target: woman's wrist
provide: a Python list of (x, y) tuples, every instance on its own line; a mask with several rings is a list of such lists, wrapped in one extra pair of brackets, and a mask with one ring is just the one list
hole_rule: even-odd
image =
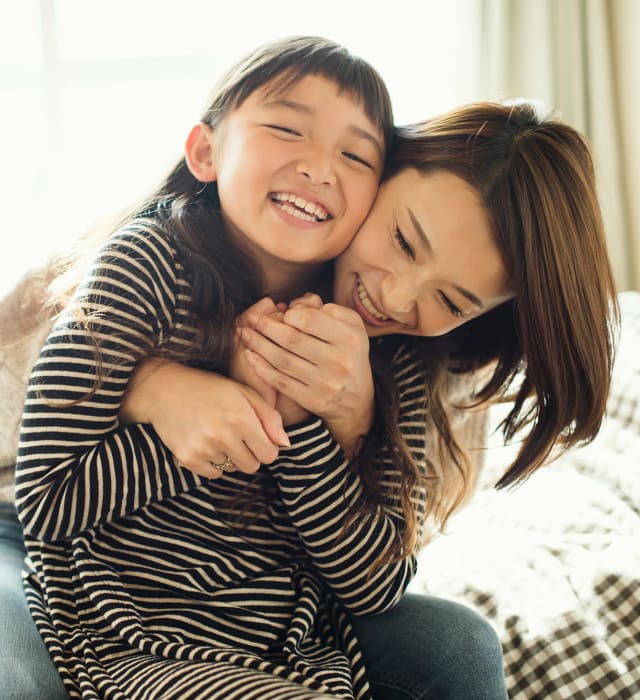
[(342, 416), (324, 420), (334, 439), (340, 444), (348, 458), (352, 458), (363, 436), (366, 436), (372, 428), (375, 409), (373, 400), (362, 411), (349, 417)]
[(150, 357), (142, 360), (138, 365), (128, 384), (120, 407), (119, 418), (124, 424), (137, 423), (153, 423), (153, 415), (154, 407), (162, 404), (158, 394), (158, 388), (164, 385), (163, 375), (179, 363), (162, 358)]

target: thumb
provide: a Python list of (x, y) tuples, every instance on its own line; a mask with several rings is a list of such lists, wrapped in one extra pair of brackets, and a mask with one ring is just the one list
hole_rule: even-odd
[(282, 447), (289, 447), (290, 443), (289, 439), (284, 429), (282, 421), (282, 417), (278, 411), (263, 398), (255, 392), (245, 387), (244, 391), (248, 401), (262, 425), (267, 437), (276, 445)]
[(272, 313), (277, 310), (277, 307), (273, 300), (269, 297), (264, 297), (246, 309), (244, 313), (251, 313), (259, 315), (265, 314)]

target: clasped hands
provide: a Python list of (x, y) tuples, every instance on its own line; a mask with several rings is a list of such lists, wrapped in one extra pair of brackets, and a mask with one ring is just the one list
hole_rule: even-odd
[(308, 294), (286, 305), (264, 298), (245, 311), (237, 321), (236, 346), (228, 377), (158, 358), (144, 360), (131, 378), (119, 415), (124, 422), (151, 423), (180, 465), (208, 478), (217, 478), (223, 473), (212, 465), (229, 457), (236, 469), (250, 474), (275, 460), (281, 447), (290, 444), (284, 428), (306, 419), (312, 414), (322, 418), (333, 435), (350, 457), (360, 436), (369, 431), (373, 418), (373, 382), (368, 353), (369, 341), (364, 325), (356, 312), (335, 304), (323, 304), (318, 295)]

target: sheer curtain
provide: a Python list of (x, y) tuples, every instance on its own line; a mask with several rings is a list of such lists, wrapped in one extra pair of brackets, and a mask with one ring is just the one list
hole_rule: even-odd
[(637, 165), (640, 160), (640, 141), (636, 122), (640, 111), (640, 50), (636, 33), (640, 25), (640, 3), (633, 0), (481, 0), (474, 8), (478, 46), (478, 92), (484, 95), (498, 97), (534, 97), (559, 109), (563, 118), (586, 134), (593, 145), (600, 194), (616, 281), (619, 289), (640, 289), (640, 176)]
[(28, 268), (43, 261), (53, 251), (60, 250), (89, 228), (124, 207), (149, 190), (181, 153), (183, 142), (220, 74), (247, 52), (267, 40), (294, 34), (317, 34), (335, 39), (370, 61), (388, 82), (398, 121), (421, 119), (463, 101), (469, 78), (470, 37), (474, 30), (469, 9), (474, 0), (394, 0), (393, 4), (374, 0), (328, 0), (312, 5), (293, 0), (266, 3), (261, 0), (108, 0), (1, 0), (0, 5), (0, 154), (3, 166), (0, 172), (4, 250), (0, 258), (0, 294)]

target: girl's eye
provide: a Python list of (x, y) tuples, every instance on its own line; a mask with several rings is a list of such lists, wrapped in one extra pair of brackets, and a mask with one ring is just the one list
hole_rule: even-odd
[(272, 124), (267, 124), (266, 126), (274, 130), (280, 131), (292, 135), (297, 136), (301, 136), (300, 132), (285, 126), (278, 125)]
[(396, 228), (394, 235), (397, 242), (401, 250), (409, 257), (413, 260), (415, 260), (415, 255), (414, 251), (412, 247), (406, 239), (399, 228)]
[(451, 314), (456, 317), (460, 317), (463, 315), (463, 311), (453, 303), (445, 293), (439, 290), (438, 289), (438, 293), (445, 305), (448, 309)]
[(356, 154), (349, 152), (343, 152), (343, 155), (347, 158), (365, 166), (370, 169), (373, 169), (373, 166), (367, 161), (362, 158)]

